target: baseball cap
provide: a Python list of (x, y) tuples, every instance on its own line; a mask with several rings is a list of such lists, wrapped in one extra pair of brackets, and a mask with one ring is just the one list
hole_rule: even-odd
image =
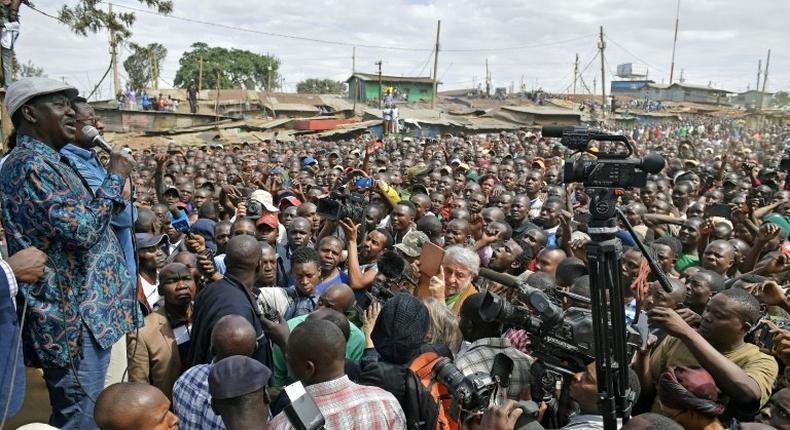
[(316, 164), (318, 163), (316, 159), (312, 157), (305, 157), (303, 160), (303, 165), (307, 166), (311, 166)]
[(163, 194), (164, 195), (170, 194), (174, 194), (178, 197), (180, 197), (180, 191), (175, 187), (169, 186), (171, 187), (166, 188)]
[(279, 206), (281, 210), (285, 208), (291, 206), (299, 207), (302, 203), (299, 199), (294, 196), (286, 196), (282, 198), (281, 198), (279, 202)]
[(214, 364), (211, 368), (208, 379), (209, 392), (213, 399), (231, 399), (255, 392), (266, 387), (272, 373), (270, 369), (256, 360), (246, 356), (234, 355), (223, 359)]
[(266, 225), (274, 229), (278, 229), (279, 222), (277, 217), (274, 213), (268, 212), (262, 215), (256, 222), (256, 226)]
[(273, 198), (270, 192), (263, 190), (258, 189), (253, 192), (250, 197), (251, 200), (254, 200), (262, 204), (267, 211), (276, 213), (280, 211), (273, 203)]
[(412, 230), (405, 234), (401, 243), (394, 245), (394, 247), (402, 252), (407, 256), (414, 258), (419, 257), (423, 246), (429, 239), (425, 233), (417, 230)]
[(148, 233), (135, 233), (135, 239), (136, 249), (138, 250), (142, 249), (149, 248), (159, 245), (166, 241), (169, 242), (168, 236), (164, 234), (159, 235), (155, 235)]
[(56, 93), (65, 92), (68, 98), (72, 99), (78, 95), (78, 90), (74, 87), (57, 80), (49, 78), (35, 77), (21, 79), (12, 83), (6, 90), (5, 103), (9, 116), (13, 116), (16, 111), (27, 102), (36, 97)]

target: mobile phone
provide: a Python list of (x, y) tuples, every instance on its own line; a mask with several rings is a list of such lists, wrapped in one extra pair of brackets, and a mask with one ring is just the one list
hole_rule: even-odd
[(440, 268), (444, 255), (444, 249), (429, 241), (424, 244), (420, 256), (420, 271), (428, 277), (439, 275)]
[(711, 206), (711, 207), (708, 211), (711, 216), (715, 216), (730, 219), (732, 212), (732, 207), (727, 204), (716, 204)]
[(766, 320), (761, 320), (758, 324), (757, 328), (752, 332), (753, 339), (752, 343), (759, 347), (761, 351), (769, 353), (773, 350), (774, 340), (777, 333), (772, 331), (772, 327), (764, 322)]
[(355, 183), (356, 187), (362, 189), (367, 189), (372, 187), (373, 183), (373, 182), (372, 178), (368, 177), (361, 177), (363, 178), (358, 178)]
[(188, 220), (185, 218), (181, 218), (171, 222), (171, 224), (176, 231), (182, 233), (186, 234), (190, 233), (190, 226)]

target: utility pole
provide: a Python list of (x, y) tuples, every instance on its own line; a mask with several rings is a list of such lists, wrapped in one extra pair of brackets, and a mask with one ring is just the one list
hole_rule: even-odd
[(767, 87), (768, 73), (770, 61), (771, 51), (769, 48), (768, 51), (764, 72), (762, 86), (761, 90), (758, 89), (759, 93), (758, 94), (758, 109), (761, 110), (763, 109), (763, 100), (765, 92)]
[(605, 58), (604, 56), (605, 46), (603, 28), (603, 26), (600, 26), (600, 37), (599, 46), (601, 62), (601, 71), (602, 75), (601, 79), (602, 95), (601, 93), (602, 109), (602, 118), (606, 119), (605, 118), (606, 114), (606, 99), (605, 76)]
[(438, 86), (438, 81), (437, 83), (438, 75), (438, 70), (437, 72), (438, 64), (438, 60), (440, 45), (439, 41), (440, 33), (441, 20), (437, 20), (437, 26), (436, 37), (434, 55), (433, 80), (433, 88), (431, 100), (431, 108), (434, 109), (435, 107), (435, 101), (437, 96)]
[(673, 81), (673, 77), (675, 62), (675, 55), (677, 39), (678, 30), (679, 22), (679, 14), (680, 0), (678, 0), (677, 5), (675, 27), (674, 32), (674, 36), (672, 54), (671, 65), (670, 70), (669, 85), (672, 85)]
[[(352, 48), (352, 78), (351, 78), (348, 90), (349, 96), (353, 95), (352, 100), (353, 98), (353, 112), (356, 113), (356, 105), (358, 94), (358, 79), (355, 80), (354, 76), (355, 74), (355, 51), (356, 49), (354, 45)], [(355, 88), (352, 88), (351, 85), (355, 85)]]
[(682, 67), (680, 71), (680, 76), (679, 81), (680, 83), (684, 83), (685, 81), (684, 73), (684, 69)]
[(575, 58), (574, 68), (573, 79), (573, 94), (576, 95), (577, 91), (578, 68), (579, 66), (579, 57), (578, 53), (576, 53)]
[(486, 81), (485, 79), (486, 85), (486, 97), (490, 96), (491, 77), (490, 75), (488, 63), (488, 59), (486, 57), (486, 63), (485, 61), (486, 69)]
[(355, 50), (356, 50), (355, 46), (353, 47), (352, 48), (352, 74), (355, 74)]
[(198, 87), (198, 92), (199, 94), (202, 89), (203, 71), (203, 59), (202, 54), (199, 58), (199, 66)]
[(383, 107), (382, 106), (382, 90), (383, 92), (382, 85), (382, 61), (380, 60), (374, 63), (374, 64), (378, 66), (378, 88), (379, 108)]
[(158, 90), (159, 88), (158, 84), (159, 78), (158, 70), (155, 53), (152, 49), (149, 53), (150, 57), (152, 72), (152, 83), (154, 90)]
[[(122, 91), (121, 86), (119, 73), (118, 69), (117, 58), (117, 41), (115, 33), (110, 29), (110, 50), (112, 67), (113, 71), (113, 75), (114, 95), (116, 95)], [(109, 14), (112, 15), (112, 2), (109, 5)]]
[(217, 70), (216, 75), (217, 79), (216, 83), (216, 87), (215, 108), (215, 121), (218, 121), (219, 113), (218, 109), (219, 105), (220, 87), (220, 72), (221, 71)]
[(591, 95), (595, 96), (593, 95), (596, 93), (597, 89), (596, 78), (598, 77), (594, 77), (593, 80), (593, 90)]
[(760, 86), (762, 70), (762, 60), (760, 59), (758, 59), (758, 64), (757, 81), (756, 88), (755, 86), (756, 91), (760, 92)]

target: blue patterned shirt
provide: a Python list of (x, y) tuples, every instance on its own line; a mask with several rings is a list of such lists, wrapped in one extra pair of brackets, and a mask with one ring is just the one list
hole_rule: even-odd
[(20, 283), (20, 292), (26, 297), (28, 309), (23, 333), (28, 366), (66, 367), (80, 359), (83, 336), (92, 336), (103, 349), (109, 348), (126, 333), (132, 331), (143, 322), (136, 300), (136, 296), (121, 248), (110, 226), (111, 217), (125, 206), (122, 196), (123, 177), (111, 173), (93, 194), (67, 159), (51, 148), (29, 136), (18, 135), (17, 143), (0, 171), (0, 192), (3, 202), (3, 218), (10, 255), (33, 245), (47, 254), (43, 277), (34, 284)]
[(211, 408), (211, 396), (209, 392), (208, 376), (214, 363), (193, 366), (182, 374), (174, 384), (172, 399), (174, 413), (179, 417), (179, 430), (224, 430), (225, 426), (220, 416), (216, 415)]

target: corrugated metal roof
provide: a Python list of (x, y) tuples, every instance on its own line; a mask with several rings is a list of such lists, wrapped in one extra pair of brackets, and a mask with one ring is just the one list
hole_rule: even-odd
[[(382, 75), (381, 77), (382, 81), (389, 82), (400, 82), (423, 83), (428, 83), (432, 84), (434, 80), (430, 77), (412, 77), (396, 76)], [(356, 77), (364, 81), (379, 81), (379, 74), (355, 73), (349, 77), (346, 81), (347, 82), (353, 78)]]
[(538, 115), (560, 115), (577, 116), (581, 118), (582, 114), (581, 112), (563, 109), (554, 108), (539, 106), (503, 106), (502, 109), (511, 111), (531, 114)]

